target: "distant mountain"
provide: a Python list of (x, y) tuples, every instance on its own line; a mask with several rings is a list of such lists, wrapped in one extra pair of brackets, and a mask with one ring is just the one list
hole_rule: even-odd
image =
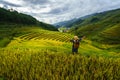
[(84, 16), (79, 18), (75, 18), (70, 20), (59, 22), (54, 24), (52, 24), (58, 28), (61, 27), (65, 26), (63, 27), (69, 28), (73, 26), (78, 25), (80, 23), (84, 22), (84, 18), (85, 19), (91, 16), (96, 15), (96, 13), (94, 14), (92, 14)]
[(61, 27), (65, 26), (63, 27), (69, 27), (73, 25), (73, 23), (78, 19), (75, 18), (70, 20), (59, 22), (54, 24), (52, 24), (58, 28)]
[(70, 32), (80, 36), (84, 35), (88, 37), (86, 38), (92, 39), (90, 40), (94, 41), (107, 44), (120, 44), (120, 34), (119, 36), (120, 32), (120, 9), (115, 9), (117, 10), (112, 10), (99, 13), (97, 13), (86, 18), (84, 18), (83, 17), (82, 22), (78, 20), (77, 25), (76, 22), (72, 23), (76, 25), (70, 26), (73, 28), (70, 31)]
[(0, 24), (16, 24), (29, 25), (36, 25), (41, 27), (42, 28), (50, 30), (57, 30), (55, 27), (49, 24), (43, 23), (44, 22), (40, 22), (33, 17), (29, 15), (21, 13), (18, 12), (12, 9), (6, 10), (8, 9), (0, 8)]

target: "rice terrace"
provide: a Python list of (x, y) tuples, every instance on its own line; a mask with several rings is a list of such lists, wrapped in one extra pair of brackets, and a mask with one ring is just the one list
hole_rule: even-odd
[[(71, 22), (69, 21), (59, 23), (53, 25), (38, 21), (33, 17), (29, 15), (17, 12), (18, 11), (12, 11), (2, 8), (0, 8), (0, 80), (120, 80), (120, 34), (120, 9), (117, 9), (90, 15), (86, 17), (77, 19)], [(80, 41), (80, 45), (78, 49), (78, 53), (76, 54), (72, 54), (72, 43), (69, 41), (76, 35), (81, 36), (85, 35), (84, 39)], [(58, 29), (63, 31), (62, 32), (58, 31)]]

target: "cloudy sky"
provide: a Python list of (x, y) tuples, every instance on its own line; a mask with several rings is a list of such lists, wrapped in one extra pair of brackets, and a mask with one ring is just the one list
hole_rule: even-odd
[(8, 9), (12, 8), (18, 11), (19, 12), (20, 12), (31, 15), (37, 19), (44, 22), (49, 23), (55, 23), (57, 22), (71, 19), (84, 16), (90, 14), (104, 11), (114, 9), (120, 8), (120, 0), (0, 0), (0, 7), (8, 8)]

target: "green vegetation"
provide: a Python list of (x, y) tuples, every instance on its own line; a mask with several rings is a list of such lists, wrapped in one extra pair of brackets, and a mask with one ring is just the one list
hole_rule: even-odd
[(57, 29), (53, 26), (52, 25), (37, 21), (36, 19), (32, 17), (32, 16), (17, 12), (18, 11), (12, 10), (7, 10), (3, 8), (0, 8), (0, 47), (4, 47), (7, 46), (7, 45), (13, 38), (14, 37), (22, 35), (22, 34), (27, 33), (28, 30), (29, 32), (29, 28), (26, 27), (31, 27), (31, 29), (35, 27), (33, 26), (38, 26), (36, 27), (48, 30), (57, 31)]
[(18, 27), (14, 30), (12, 31), (19, 30), (8, 45), (5, 47), (0, 49), (0, 63), (1, 61), (0, 68), (0, 78), (4, 80), (4, 79), (11, 80), (11, 79), (18, 80), (22, 80), (20, 79), (27, 80), (39, 79), (42, 80), (48, 79), (55, 80), (60, 80), (60, 79), (64, 80), (68, 79), (69, 80), (73, 79), (76, 80), (80, 79), (84, 80), (88, 80), (99, 79), (97, 80), (106, 79), (116, 79), (116, 80), (120, 78), (119, 70), (120, 66), (119, 64), (120, 54), (117, 52), (100, 49), (96, 47), (92, 46), (92, 42), (91, 41), (86, 39), (82, 41), (79, 50), (80, 53), (76, 55), (72, 55), (71, 52), (71, 48), (72, 44), (68, 41), (74, 36), (69, 34), (52, 31), (45, 30), (41, 29), (38, 27), (24, 27), (18, 28)]
[(8, 38), (4, 38), (0, 40), (0, 47), (5, 47), (11, 40)]
[(14, 25), (12, 26), (17, 25), (16, 27), (22, 26), (25, 25), (29, 26), (33, 25), (34, 26), (38, 26), (44, 29), (56, 31), (58, 29), (53, 26), (52, 25), (41, 22), (40, 22), (33, 17), (32, 16), (17, 12), (18, 11), (12, 10), (7, 10), (3, 8), (0, 8), (0, 27), (3, 25), (5, 25), (5, 27), (7, 23), (7, 27), (9, 25)]
[(75, 34), (80, 36), (83, 35), (87, 36), (87, 38), (95, 42), (97, 42), (101, 44), (106, 44), (113, 45), (113, 44), (115, 45), (120, 43), (120, 20), (119, 22), (120, 18), (117, 16), (120, 16), (120, 9), (115, 10), (109, 11), (108, 11), (100, 13), (95, 14), (88, 17), (87, 18), (83, 18), (83, 19), (82, 23), (81, 20), (78, 25), (78, 21), (76, 25), (72, 26), (72, 28), (70, 32), (74, 33)]
[[(82, 35), (86, 35), (86, 38), (82, 40), (80, 46), (79, 50), (79, 54), (75, 54), (75, 55), (71, 54), (71, 51), (72, 43), (70, 43), (70, 39), (75, 35), (67, 33), (63, 33), (56, 31), (49, 31), (55, 29), (41, 22), (37, 23), (37, 25), (19, 24), (15, 23), (3, 24), (3, 22), (1, 22), (0, 27), (0, 74), (0, 80), (108, 80), (119, 80), (120, 78), (120, 52), (119, 48), (120, 48), (119, 42), (120, 38), (119, 33), (120, 25), (117, 21), (117, 19), (115, 16), (115, 21), (109, 22), (110, 20), (106, 17), (100, 17), (103, 15), (101, 12), (99, 19), (97, 16), (93, 18), (92, 17), (85, 20), (84, 24), (76, 25), (75, 29), (74, 27), (71, 32), (80, 36)], [(111, 11), (110, 13), (104, 12), (108, 15), (106, 16), (113, 14)], [(113, 19), (113, 16), (109, 18), (111, 19)], [(45, 29), (49, 29), (50, 30), (45, 30)], [(119, 12), (119, 10), (117, 11), (115, 12)], [(45, 27), (44, 29), (42, 28)]]
[(5, 8), (0, 8), (0, 22), (4, 22), (5, 24), (5, 22), (10, 23), (25, 24), (29, 24), (28, 25), (32, 24), (36, 24), (37, 20), (34, 18), (32, 16), (20, 13), (19, 13), (16, 11), (12, 10), (12, 11), (4, 9)]
[(48, 52), (42, 50), (42, 51), (35, 53), (31, 52), (31, 50), (26, 50), (23, 52), (16, 50), (19, 52), (13, 52), (3, 51), (3, 54), (0, 54), (0, 59), (1, 63), (0, 74), (1, 78), (9, 80), (13, 79), (16, 80), (35, 80), (33, 79), (40, 80), (47, 80), (45, 79), (54, 80), (82, 80), (107, 80), (105, 79), (112, 80), (119, 80), (120, 76), (120, 60), (118, 59), (114, 60), (110, 58), (108, 59), (107, 59), (103, 57), (97, 57), (93, 56), (87, 57), (79, 55), (69, 55), (57, 53), (52, 53), (48, 51)]

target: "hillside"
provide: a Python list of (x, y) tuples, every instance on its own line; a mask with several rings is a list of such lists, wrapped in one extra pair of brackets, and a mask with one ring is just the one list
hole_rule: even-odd
[(7, 10), (5, 9), (0, 7), (0, 26), (2, 23), (2, 25), (6, 24), (4, 25), (8, 24), (8, 25), (12, 24), (13, 26), (13, 24), (17, 25), (15, 24), (20, 25), (31, 25), (38, 26), (44, 29), (53, 30), (57, 30), (55, 27), (49, 24), (48, 24), (41, 22), (40, 22), (33, 17), (29, 15), (17, 12), (18, 11), (12, 10), (13, 9)]
[(66, 21), (59, 22), (54, 24), (53, 25), (58, 28), (63, 27), (69, 28), (73, 26), (77, 25), (85, 21), (83, 20), (91, 16), (95, 15), (97, 14), (91, 14), (89, 15), (88, 15), (78, 18), (71, 19)]
[[(3, 28), (0, 32), (6, 31), (6, 34), (2, 35), (4, 36), (9, 33), (9, 31), (15, 32), (16, 33), (11, 35), (15, 36), (10, 41), (4, 48), (0, 48), (0, 63), (1, 61), (0, 68), (0, 79), (3, 80), (7, 80), (11, 79), (18, 80), (34, 80), (32, 79), (41, 80), (49, 79), (54, 80), (60, 80), (58, 79), (64, 80), (68, 79), (69, 80), (77, 80), (81, 79), (86, 80), (91, 79), (89, 80), (98, 79), (116, 79), (116, 80), (120, 78), (118, 75), (120, 75), (119, 70), (120, 64), (119, 66), (120, 60), (120, 55), (119, 51), (113, 51), (100, 49), (92, 45), (91, 41), (86, 39), (81, 42), (79, 50), (79, 54), (72, 55), (71, 53), (71, 49), (72, 45), (69, 40), (74, 36), (67, 33), (61, 33), (57, 31), (52, 31), (40, 29), (39, 27), (33, 27), (35, 26), (32, 27), (19, 27), (8, 29), (10, 28)], [(104, 47), (108, 47), (105, 44)]]
[(7, 10), (3, 8), (0, 8), (0, 22), (3, 23), (10, 23), (23, 24), (28, 24), (28, 25), (32, 24), (36, 24), (37, 20), (34, 18), (32, 16), (21, 13), (18, 12), (14, 10)]
[[(115, 10), (116, 14), (112, 11), (108, 12), (105, 12), (105, 14), (100, 13), (90, 17), (84, 17), (84, 21), (81, 22), (77, 21), (76, 27), (72, 25), (72, 29), (68, 32), (70, 33), (63, 33), (56, 31), (55, 32), (56, 28), (52, 28), (52, 26), (38, 21), (34, 24), (21, 23), (17, 23), (17, 21), (10, 22), (7, 17), (7, 14), (3, 19), (6, 17), (7, 19), (3, 20), (1, 18), (0, 31), (0, 80), (108, 80), (119, 80), (120, 78), (120, 52), (119, 37), (120, 30), (119, 32), (120, 27), (119, 20), (118, 15), (119, 17), (119, 11)], [(83, 35), (87, 36), (80, 42), (79, 53), (77, 54), (72, 54), (72, 44), (70, 41), (73, 37), (76, 34), (80, 36)], [(9, 11), (8, 11), (8, 13), (13, 13)], [(111, 15), (115, 14), (115, 16)], [(25, 13), (24, 16), (26, 16)]]
[(63, 27), (68, 27), (72, 26), (74, 22), (76, 22), (77, 19), (76, 18), (71, 20), (60, 22), (54, 24), (52, 24), (58, 28), (61, 27), (65, 26)]
[(82, 35), (86, 35), (87, 37), (88, 38), (94, 41), (106, 44), (120, 44), (120, 35), (119, 37), (120, 31), (120, 9), (115, 9), (117, 10), (108, 11), (100, 13), (98, 13), (84, 19), (83, 20), (85, 21), (81, 22), (80, 20), (79, 24), (72, 26), (72, 28), (70, 32), (74, 33), (80, 36)]
[(26, 31), (28, 27), (28, 30), (30, 26), (32, 30), (33, 27), (36, 27), (48, 30), (57, 31), (57, 30), (58, 29), (53, 26), (52, 25), (41, 22), (40, 22), (33, 17), (29, 15), (17, 12), (18, 11), (12, 10), (7, 10), (3, 8), (0, 8), (0, 47), (4, 47), (11, 42), (12, 39), (16, 36), (22, 35), (23, 33), (22, 34), (21, 29), (24, 29), (24, 26)]

